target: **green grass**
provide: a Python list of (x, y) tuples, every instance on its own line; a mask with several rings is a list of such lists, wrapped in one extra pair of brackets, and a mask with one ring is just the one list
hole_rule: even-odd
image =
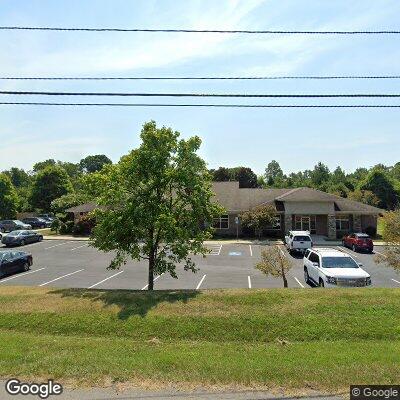
[(400, 341), (400, 293), (397, 289), (323, 290), (298, 290), (294, 289), (262, 290), (165, 291), (151, 293), (121, 291), (3, 287), (0, 291), (0, 376), (39, 377), (52, 377), (62, 381), (93, 384), (114, 381), (144, 382), (156, 385), (173, 384), (188, 386), (203, 385), (261, 387), (296, 389), (311, 388), (330, 391), (345, 390), (350, 383), (394, 383), (399, 381)]

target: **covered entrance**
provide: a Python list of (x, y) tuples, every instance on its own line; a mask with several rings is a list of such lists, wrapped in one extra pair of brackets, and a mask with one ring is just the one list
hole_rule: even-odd
[(316, 234), (316, 216), (314, 215), (295, 215), (295, 229), (297, 230), (308, 231), (312, 234)]

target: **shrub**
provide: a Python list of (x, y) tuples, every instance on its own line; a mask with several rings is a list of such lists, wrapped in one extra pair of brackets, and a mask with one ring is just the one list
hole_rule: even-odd
[(365, 229), (365, 233), (372, 237), (376, 235), (377, 231), (376, 227), (370, 226), (369, 226)]
[(62, 222), (58, 219), (54, 219), (56, 220), (53, 220), (50, 227), (51, 231), (56, 231), (54, 232), (59, 233), (61, 226)]
[(71, 234), (73, 231), (74, 226), (74, 222), (72, 221), (68, 221), (64, 223), (61, 223), (60, 231), (60, 234)]
[(73, 234), (76, 235), (90, 235), (90, 234), (92, 230), (95, 225), (95, 220), (93, 217), (89, 216), (83, 216), (82, 219), (77, 222), (73, 228)]

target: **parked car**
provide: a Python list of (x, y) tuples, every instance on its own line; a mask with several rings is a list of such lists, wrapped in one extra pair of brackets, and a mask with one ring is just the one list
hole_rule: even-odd
[(32, 255), (22, 251), (0, 251), (0, 277), (11, 274), (21, 271), (28, 271), (33, 263)]
[(18, 231), (13, 231), (6, 235), (4, 235), (1, 241), (7, 246), (15, 246), (20, 245), (22, 246), (30, 243), (39, 242), (43, 240), (43, 236), (34, 231), (28, 230), (16, 230)]
[(19, 220), (3, 220), (1, 221), (0, 222), (0, 232), (11, 232), (15, 230), (27, 230), (32, 229), (32, 225), (26, 224)]
[(36, 217), (38, 217), (47, 221), (51, 223), (52, 222), (53, 222), (55, 218), (49, 214), (40, 214)]
[(366, 251), (370, 253), (372, 253), (374, 247), (373, 242), (369, 235), (368, 235), (364, 233), (354, 233), (343, 237), (342, 242), (343, 246), (346, 247), (351, 248), (354, 252), (361, 251)]
[(358, 264), (349, 254), (336, 249), (328, 248), (320, 248), (316, 249), (311, 249), (307, 250), (303, 258), (304, 270), (304, 278), (307, 283), (312, 283), (321, 287), (336, 287), (340, 286), (347, 287), (363, 287), (371, 285), (371, 278), (369, 274), (361, 268), (362, 264)]
[(299, 252), (304, 253), (305, 251), (313, 246), (312, 240), (309, 231), (290, 231), (288, 235), (285, 238), (285, 243), (289, 253), (294, 252)]
[(51, 226), (51, 222), (44, 219), (45, 218), (33, 217), (23, 218), (22, 222), (28, 224), (32, 226), (32, 228), (46, 228)]

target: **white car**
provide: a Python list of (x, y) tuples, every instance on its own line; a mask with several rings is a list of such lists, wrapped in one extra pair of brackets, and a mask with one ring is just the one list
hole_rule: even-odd
[(294, 252), (300, 252), (304, 253), (307, 249), (312, 248), (313, 244), (309, 231), (290, 231), (288, 235), (285, 238), (285, 243), (289, 253)]
[(336, 249), (328, 248), (314, 248), (306, 251), (303, 259), (304, 269), (304, 278), (307, 283), (313, 283), (321, 287), (363, 287), (371, 285), (371, 278), (369, 274), (361, 268), (362, 264), (358, 264), (349, 254)]

